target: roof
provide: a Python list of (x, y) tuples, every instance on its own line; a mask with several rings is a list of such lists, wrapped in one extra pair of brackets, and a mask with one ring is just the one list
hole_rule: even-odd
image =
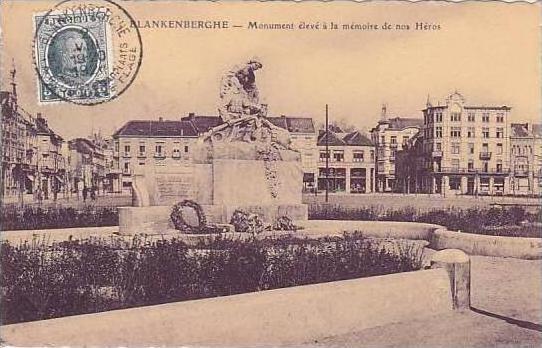
[(40, 116), (39, 115), (36, 119), (36, 134), (41, 135), (47, 135), (51, 136), (57, 140), (62, 142), (62, 137), (55, 133), (48, 125), (48, 124), (47, 120)]
[(528, 129), (528, 124), (522, 123), (523, 124), (516, 123), (512, 123), (511, 126), (511, 136), (514, 137), (527, 137), (531, 136), (531, 134)]
[(194, 137), (198, 136), (198, 132), (192, 122), (184, 120), (177, 121), (165, 120), (147, 120), (141, 121), (130, 121), (128, 122), (113, 134), (113, 137), (125, 136), (146, 137), (177, 137), (181, 136), (190, 137)]
[(419, 128), (423, 126), (423, 119), (419, 118), (394, 117), (396, 118), (394, 118), (388, 119), (389, 127), (388, 129), (393, 130), (402, 130), (408, 128), (414, 127)]
[(362, 134), (358, 131), (353, 131), (355, 132), (348, 133), (343, 139), (343, 141), (347, 144), (345, 145), (358, 146), (372, 146), (373, 144), (371, 140), (364, 135)]
[(326, 131), (328, 132), (321, 130), (317, 140), (317, 145), (320, 146), (325, 146), (326, 144), (330, 146), (345, 146), (346, 144), (338, 135), (331, 131)]
[(338, 134), (334, 132), (330, 131), (326, 132), (322, 130), (318, 136), (317, 145), (320, 146), (325, 146), (327, 141), (327, 145), (332, 146), (374, 146), (371, 140), (360, 132), (358, 131), (347, 133)]
[(96, 148), (96, 146), (90, 140), (83, 138), (77, 138), (70, 140), (68, 143), (69, 148), (75, 150), (78, 152), (86, 154), (90, 154), (94, 152)]
[(189, 114), (189, 116), (183, 117), (182, 116), (181, 121), (188, 121), (192, 122), (198, 133), (204, 133), (217, 126), (224, 123), (220, 116), (211, 116), (201, 115)]
[(542, 137), (542, 125), (540, 124), (518, 123), (512, 123), (511, 126), (511, 136), (514, 137)]
[(278, 117), (269, 117), (267, 118), (270, 122), (276, 126), (287, 130), (291, 133), (315, 133), (315, 129), (312, 118), (306, 117), (301, 117), (283, 116), (285, 115)]

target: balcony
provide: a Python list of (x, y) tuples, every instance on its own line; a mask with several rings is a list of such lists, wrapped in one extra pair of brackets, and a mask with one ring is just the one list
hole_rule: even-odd
[(499, 168), (489, 168), (485, 169), (475, 168), (448, 167), (447, 167), (437, 168), (429, 169), (429, 172), (437, 173), (454, 174), (498, 174), (505, 175), (511, 172), (509, 169)]
[(442, 158), (443, 154), (442, 151), (432, 151), (432, 157), (435, 158)]
[(480, 152), (479, 154), (479, 158), (482, 160), (490, 160), (491, 158), (492, 153), (490, 152)]

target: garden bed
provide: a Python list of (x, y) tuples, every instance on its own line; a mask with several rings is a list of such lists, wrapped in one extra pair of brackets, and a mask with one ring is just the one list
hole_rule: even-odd
[(5, 324), (164, 303), (230, 295), (250, 292), (417, 270), (421, 268), (423, 244), (410, 241), (406, 248), (392, 248), (357, 234), (321, 239), (301, 239), (292, 237), (236, 240), (218, 238), (189, 247), (177, 239), (148, 242), (135, 237), (131, 242), (95, 239), (62, 242), (49, 246), (36, 243), (22, 244), (15, 246), (5, 242), (0, 245), (1, 267), (1, 323)]
[(0, 230), (4, 231), (19, 230), (31, 230), (88, 227), (117, 226), (119, 223), (117, 207), (86, 206), (81, 209), (77, 209), (72, 207), (49, 207), (45, 208), (32, 206), (28, 206), (21, 208), (14, 205), (4, 205), (1, 212), (2, 216)]
[(522, 237), (533, 238), (542, 238), (542, 229), (540, 225), (541, 217), (541, 212), (531, 213), (520, 207), (500, 208), (493, 207), (489, 208), (453, 209), (425, 211), (421, 211), (412, 207), (396, 210), (386, 209), (381, 206), (374, 206), (354, 208), (347, 208), (333, 204), (314, 204), (309, 206), (309, 220), (352, 220), (375, 221), (420, 222), (444, 226), (452, 231), (457, 231), (496, 236)]

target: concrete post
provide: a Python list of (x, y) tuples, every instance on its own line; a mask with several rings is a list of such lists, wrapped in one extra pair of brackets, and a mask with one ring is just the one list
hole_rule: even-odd
[(459, 249), (446, 249), (435, 253), (431, 259), (431, 268), (444, 268), (448, 273), (450, 279), (451, 293), (452, 295), (453, 309), (458, 310), (470, 310), (470, 259), (468, 255)]

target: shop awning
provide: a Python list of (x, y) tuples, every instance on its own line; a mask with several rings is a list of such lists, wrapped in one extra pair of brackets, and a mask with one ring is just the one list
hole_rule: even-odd
[(304, 173), (303, 176), (303, 182), (314, 182), (314, 173)]

